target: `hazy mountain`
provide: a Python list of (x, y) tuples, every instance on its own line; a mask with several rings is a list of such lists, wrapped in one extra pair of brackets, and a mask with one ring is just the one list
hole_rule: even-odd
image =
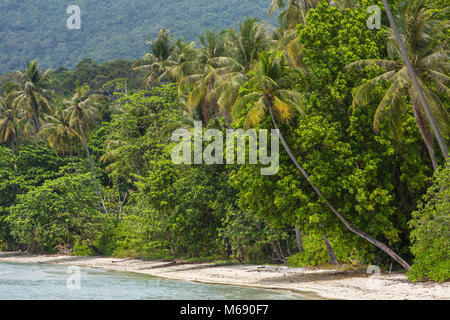
[[(52, 68), (63, 67), (72, 68), (85, 57), (91, 58), (99, 62), (120, 58), (131, 59), (142, 56), (147, 50), (146, 38), (150, 36), (154, 37), (159, 29), (163, 27), (188, 40), (194, 40), (197, 34), (206, 28), (210, 28), (219, 30), (231, 26), (237, 26), (238, 22), (249, 16), (265, 19), (269, 0), (67, 0), (0, 0), (0, 73), (24, 68), (26, 62), (37, 57), (43, 66)], [(81, 11), (81, 30), (68, 30), (66, 22), (70, 15), (66, 11), (70, 5), (78, 5)]]

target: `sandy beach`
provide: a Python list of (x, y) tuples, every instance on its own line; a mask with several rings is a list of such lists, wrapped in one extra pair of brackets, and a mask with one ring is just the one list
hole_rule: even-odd
[(376, 299), (387, 300), (435, 300), (450, 300), (450, 283), (437, 284), (430, 282), (413, 283), (408, 281), (406, 275), (399, 273), (382, 273), (378, 276), (371, 276), (362, 272), (309, 268), (290, 268), (283, 266), (245, 265), (220, 265), (203, 263), (197, 264), (162, 260), (146, 261), (135, 259), (124, 259), (100, 257), (86, 257), (51, 255), (28, 255), (21, 253), (12, 253), (0, 252), (0, 262), (33, 263), (39, 263), (80, 266), (138, 273), (178, 280), (206, 283), (233, 285), (282, 290), (286, 290), (315, 299), (331, 299), (370, 300)]

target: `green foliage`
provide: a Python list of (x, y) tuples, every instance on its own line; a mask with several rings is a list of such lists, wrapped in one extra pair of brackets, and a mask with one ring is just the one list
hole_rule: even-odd
[[(330, 260), (323, 238), (323, 234), (320, 232), (311, 232), (302, 238), (302, 244), (304, 251), (291, 256), (287, 258), (288, 265), (292, 267), (319, 266), (322, 265), (328, 265)], [(366, 254), (361, 250), (355, 250), (353, 243), (349, 242), (345, 237), (339, 236), (335, 236), (328, 239), (335, 254), (338, 261), (345, 264), (357, 264), (364, 260), (365, 257), (359, 254)]]
[(83, 241), (76, 240), (74, 245), (73, 246), (72, 256), (90, 256), (95, 255), (94, 251), (86, 244), (85, 245)]
[(285, 258), (290, 255), (290, 251), (292, 248), (292, 235), (286, 228), (271, 224), (269, 219), (265, 219), (249, 211), (245, 211), (230, 208), (226, 213), (222, 221), (222, 228), (219, 229), (219, 240), (224, 249), (229, 250), (230, 257), (240, 262), (251, 263), (265, 263), (268, 261), (275, 263), (285, 262)]
[(132, 66), (133, 62), (120, 59), (113, 61), (96, 64), (92, 59), (85, 58), (76, 65), (74, 70), (68, 70), (64, 68), (60, 68), (52, 72), (54, 80), (51, 84), (52, 88), (56, 91), (67, 96), (76, 88), (76, 82), (88, 85), (94, 93), (98, 93), (111, 98), (114, 92), (125, 92), (125, 82), (126, 87), (129, 92), (136, 90), (140, 87), (144, 78), (144, 74), (132, 70)]
[(19, 196), (17, 204), (10, 208), (11, 214), (4, 220), (10, 227), (11, 236), (24, 248), (28, 248), (32, 251), (49, 252), (55, 252), (58, 246), (74, 245), (75, 240), (94, 240), (106, 218), (98, 210), (96, 197), (89, 174), (83, 175), (69, 175), (53, 180), (46, 181), (42, 186), (33, 188), (25, 194)]
[(433, 185), (429, 188), (427, 193), (419, 204), (417, 209), (413, 214), (413, 219), (409, 222), (412, 229), (411, 235), (412, 245), (411, 250), (415, 257), (414, 262), (409, 273), (409, 278), (414, 281), (429, 279), (436, 281), (448, 281), (450, 278), (450, 180), (450, 165), (448, 164), (436, 172), (433, 179)]

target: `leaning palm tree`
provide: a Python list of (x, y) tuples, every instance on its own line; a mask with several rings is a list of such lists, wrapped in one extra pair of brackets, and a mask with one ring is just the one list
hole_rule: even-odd
[[(450, 117), (441, 97), (448, 97), (450, 91), (448, 86), (450, 82), (449, 71), (449, 45), (445, 30), (448, 26), (448, 21), (441, 20), (437, 13), (432, 13), (427, 7), (425, 1), (419, 0), (407, 4), (396, 18), (396, 23), (399, 28), (408, 55), (419, 84), (422, 89), (427, 102), (442, 134), (448, 135), (450, 128)], [(409, 97), (416, 122), (432, 162), (433, 168), (437, 167), (433, 137), (427, 117), (412, 79), (402, 58), (401, 49), (396, 39), (393, 30), (389, 29), (386, 35), (387, 39), (389, 59), (372, 59), (354, 62), (347, 67), (351, 69), (362, 69), (369, 65), (376, 65), (384, 69), (384, 73), (368, 81), (357, 88), (354, 95), (353, 106), (368, 105), (376, 96), (376, 86), (387, 85), (387, 89), (376, 110), (373, 124), (375, 131), (379, 132), (383, 120), (388, 116), (392, 127), (398, 131), (404, 112), (404, 108), (407, 104), (405, 97)]]
[(46, 117), (46, 123), (42, 127), (40, 133), (43, 137), (46, 137), (49, 144), (55, 151), (64, 154), (68, 151), (72, 164), (75, 166), (73, 155), (72, 146), (72, 141), (75, 139), (82, 141), (80, 134), (70, 125), (70, 119), (67, 113), (61, 108), (59, 108), (54, 115)]
[(154, 41), (150, 40), (148, 41), (150, 48), (150, 53), (147, 53), (143, 58), (135, 63), (133, 70), (150, 70), (145, 81), (145, 86), (150, 87), (155, 84), (168, 80), (170, 67), (176, 66), (176, 62), (171, 59), (175, 47), (173, 41), (173, 35), (170, 35), (168, 30), (162, 28), (159, 32), (158, 36)]
[(8, 143), (10, 146), (13, 154), (15, 154), (17, 143), (17, 137), (18, 133), (17, 126), (17, 115), (16, 111), (12, 106), (8, 98), (9, 97), (0, 97), (0, 143)]
[(293, 163), (299, 170), (320, 198), (324, 200), (328, 207), (338, 218), (345, 226), (349, 230), (371, 243), (386, 253), (406, 269), (409, 270), (410, 266), (389, 247), (364, 232), (353, 227), (345, 218), (325, 197), (319, 188), (313, 184), (310, 177), (297, 160), (279, 129), (278, 124), (278, 119), (287, 124), (296, 111), (303, 115), (302, 107), (302, 97), (296, 92), (289, 89), (291, 74), (283, 55), (264, 52), (260, 54), (260, 61), (255, 71), (255, 75), (249, 80), (249, 88), (254, 88), (253, 91), (242, 97), (236, 102), (235, 109), (237, 113), (250, 105), (245, 122), (246, 127), (253, 126), (259, 124), (267, 113), (269, 113), (274, 127), (285, 149)]
[(41, 125), (40, 123), (42, 114), (50, 114), (52, 109), (47, 98), (49, 91), (44, 88), (46, 83), (49, 79), (50, 70), (47, 70), (40, 72), (38, 63), (34, 60), (28, 63), (25, 72), (19, 71), (17, 72), (22, 83), (21, 89), (16, 92), (16, 97), (14, 101), (14, 105), (23, 110), (27, 118), (32, 121), (34, 132), (35, 144), (36, 150), (38, 147), (38, 135)]

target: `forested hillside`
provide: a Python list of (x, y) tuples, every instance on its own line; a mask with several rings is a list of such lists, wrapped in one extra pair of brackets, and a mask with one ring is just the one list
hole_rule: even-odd
[[(239, 21), (248, 16), (266, 18), (268, 0), (143, 0), (83, 0), (71, 1), (49, 0), (44, 1), (26, 0), (1, 0), (0, 5), (0, 73), (23, 68), (25, 63), (37, 57), (41, 62), (42, 66), (54, 68), (63, 67), (73, 68), (83, 58), (91, 58), (97, 62), (119, 59), (134, 59), (144, 54), (148, 48), (145, 41), (147, 36), (156, 36), (160, 28), (166, 28), (187, 40), (194, 40), (203, 29), (210, 28), (218, 30), (236, 27)], [(69, 16), (66, 11), (69, 5), (78, 5), (81, 10), (81, 30), (69, 30), (66, 26), (66, 21)]]

